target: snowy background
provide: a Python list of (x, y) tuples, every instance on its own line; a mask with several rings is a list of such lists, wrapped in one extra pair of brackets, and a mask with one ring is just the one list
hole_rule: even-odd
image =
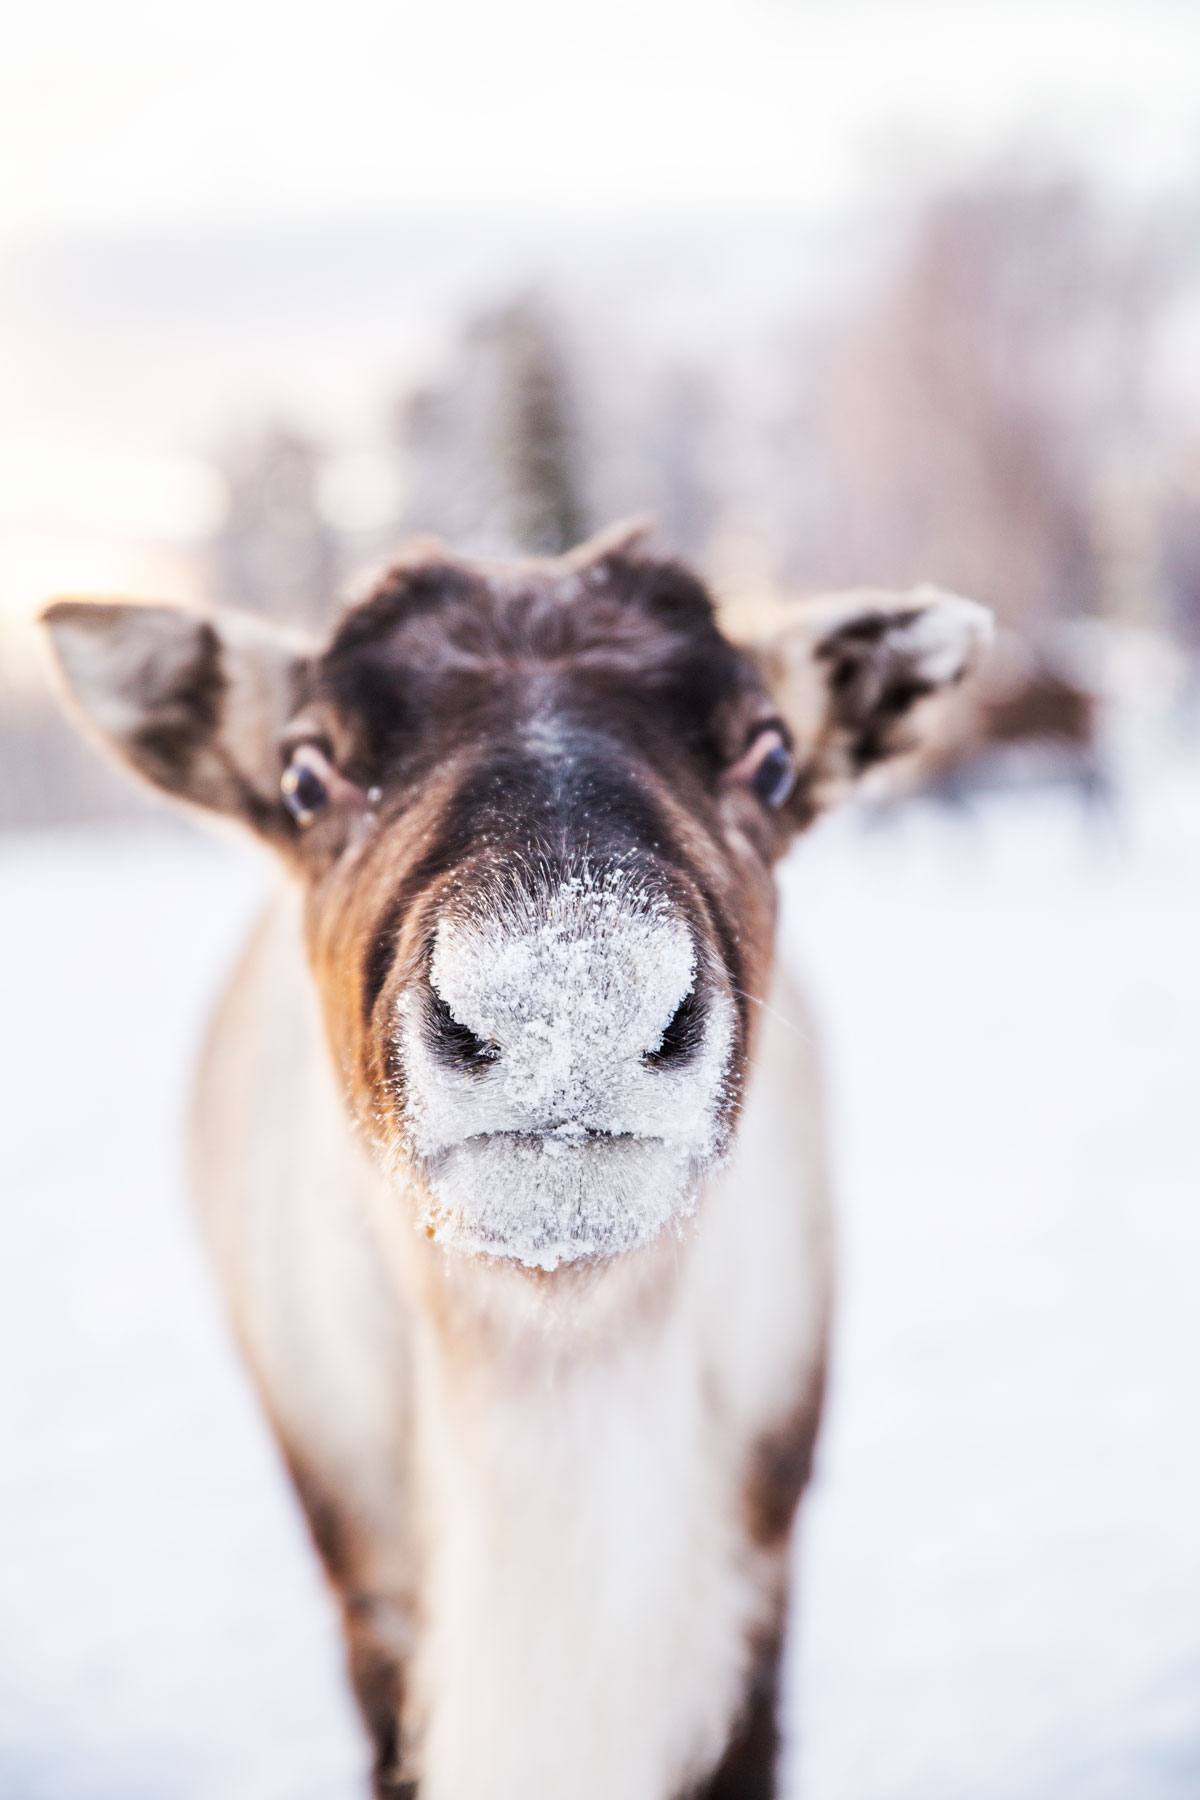
[[(0, 213), (0, 1800), (346, 1800), (362, 1791), (363, 1757), (329, 1602), (280, 1467), (231, 1348), (191, 1223), (180, 1168), (189, 1074), (208, 1010), (267, 879), (256, 857), (130, 805), (64, 724), (47, 688), (35, 610), (56, 592), (217, 600), (327, 624), (334, 597), (414, 530), (542, 548), (530, 500), (594, 524), (653, 509), (669, 542), (739, 604), (848, 583), (932, 579), (983, 600), (1045, 650), (1064, 624), (1168, 642), (1200, 692), (1200, 7), (1169, 0), (352, 0), (297, 8), (283, 0), (48, 0), (6, 18), (0, 109)], [(794, 1791), (809, 1800), (1178, 1800), (1200, 1792), (1200, 744), (1131, 720), (1118, 748), (1118, 806), (1090, 819), (1064, 794), (996, 795), (964, 818), (923, 805), (822, 826), (787, 867), (784, 950), (813, 993), (828, 1077), (840, 1219), (840, 1303), (830, 1416), (800, 1548)]]
[[(801, 1622), (793, 1677), (797, 1792), (812, 1800), (1165, 1800), (1200, 1792), (1200, 1108), (1200, 755), (1162, 742), (1126, 752), (1115, 816), (1089, 820), (1064, 796), (994, 797), (964, 818), (918, 804), (879, 824), (843, 816), (801, 845), (785, 872), (785, 953), (810, 985), (825, 1046), (839, 1196), (841, 1293), (832, 1403), (800, 1554)], [(0, 1795), (22, 1800), (341, 1800), (362, 1792), (363, 1751), (344, 1685), (332, 1611), (279, 1465), (230, 1348), (186, 1208), (179, 1153), (189, 1071), (208, 1006), (266, 879), (256, 858), (166, 823), (16, 834), (0, 841), (3, 1258), (0, 1269)]]

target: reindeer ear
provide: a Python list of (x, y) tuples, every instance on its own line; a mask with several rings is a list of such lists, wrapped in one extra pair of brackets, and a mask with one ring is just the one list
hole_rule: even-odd
[(992, 633), (992, 615), (985, 607), (925, 584), (907, 592), (865, 589), (821, 597), (798, 605), (786, 626), (751, 648), (780, 712), (792, 733), (800, 776), (795, 804), (811, 814), (838, 801), (863, 774), (882, 762), (916, 747), (935, 706), (923, 704), (954, 685), (970, 670)]
[(234, 611), (205, 614), (173, 607), (124, 601), (63, 599), (51, 603), (42, 614), (71, 699), (88, 727), (113, 754), (155, 785), (180, 799), (238, 818), (269, 836), (286, 835), (289, 823), (280, 798), (277, 734), (300, 703), (307, 660), (306, 647), (289, 633)]

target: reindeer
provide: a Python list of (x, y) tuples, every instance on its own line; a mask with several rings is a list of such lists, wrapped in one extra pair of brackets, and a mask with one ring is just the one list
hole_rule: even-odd
[(194, 1134), (195, 1189), (232, 1321), (342, 1609), (350, 1677), (374, 1748), (373, 1794), (438, 1800), (764, 1800), (776, 1791), (780, 1656), (788, 1610), (788, 1543), (820, 1419), (830, 1308), (831, 1255), (816, 1070), (801, 1005), (772, 959), (775, 863), (795, 834), (918, 731), (926, 697), (958, 681), (986, 636), (988, 614), (940, 591), (846, 593), (798, 609), (770, 641), (737, 647), (722, 631), (696, 576), (619, 531), (559, 559), (490, 566), (424, 547), (403, 558), (319, 646), (241, 614), (112, 601), (59, 600), (44, 614), (74, 704), (111, 752), (177, 800), (240, 821), (276, 852), (283, 880), (221, 1003), (200, 1075)]

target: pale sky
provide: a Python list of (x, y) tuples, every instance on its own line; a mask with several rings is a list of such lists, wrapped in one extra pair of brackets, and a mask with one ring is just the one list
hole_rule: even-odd
[[(892, 185), (902, 194), (923, 178), (938, 182), (1018, 147), (1088, 169), (1134, 192), (1181, 188), (1200, 177), (1200, 0), (426, 0), (344, 0), (320, 6), (298, 0), (42, 0), (7, 10), (0, 67), (0, 247), (66, 231), (155, 230), (461, 210), (622, 215), (778, 209), (828, 216)], [(78, 370), (55, 339), (36, 362), (26, 341), (0, 342), (0, 637), (49, 593), (70, 588), (176, 592), (187, 571), (162, 564), (162, 542), (199, 532), (213, 505), (211, 470), (138, 437), (137, 395), (157, 379), (149, 345), (130, 370), (109, 344)]]
[(972, 162), (1021, 140), (1081, 159), (1132, 186), (1174, 186), (1200, 173), (1200, 6), (1186, 0), (700, 0), (349, 0), (318, 6), (271, 0), (210, 0), (195, 6), (153, 0), (44, 0), (7, 13), (0, 84), (0, 239), (61, 228), (172, 225), (466, 206), (618, 211), (753, 206), (835, 209), (891, 173)]

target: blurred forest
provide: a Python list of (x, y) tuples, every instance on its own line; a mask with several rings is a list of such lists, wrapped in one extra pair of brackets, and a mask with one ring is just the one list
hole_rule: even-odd
[[(697, 563), (731, 607), (838, 585), (936, 582), (989, 603), (1006, 629), (1003, 703), (1013, 731), (1015, 688), (1034, 687), (1031, 736), (1089, 736), (1096, 683), (1078, 664), (1079, 628), (1150, 635), (1172, 654), (1178, 706), (1195, 693), (1200, 662), (1200, 425), (1183, 374), (1200, 333), (1199, 221), (1172, 208), (1128, 219), (1079, 179), (1005, 172), (929, 195), (808, 274), (793, 301), (777, 269), (770, 308), (747, 325), (720, 317), (728, 292), (701, 267), (688, 303), (699, 329), (638, 329), (655, 300), (631, 281), (625, 304), (548, 274), (508, 281), (507, 296), (460, 308), (435, 355), (379, 394), (375, 425), (358, 443), (333, 442), (294, 418), (262, 415), (203, 451), (219, 498), (203, 528), (169, 546), (191, 592), (319, 629), (407, 536), (430, 533), (463, 550), (556, 552), (621, 514), (653, 514), (659, 543)], [(136, 805), (128, 789), (82, 753), (60, 723), (30, 657), (16, 652), (3, 661), (0, 824), (86, 816)], [(1047, 680), (1076, 692), (1061, 704), (1043, 693)]]

